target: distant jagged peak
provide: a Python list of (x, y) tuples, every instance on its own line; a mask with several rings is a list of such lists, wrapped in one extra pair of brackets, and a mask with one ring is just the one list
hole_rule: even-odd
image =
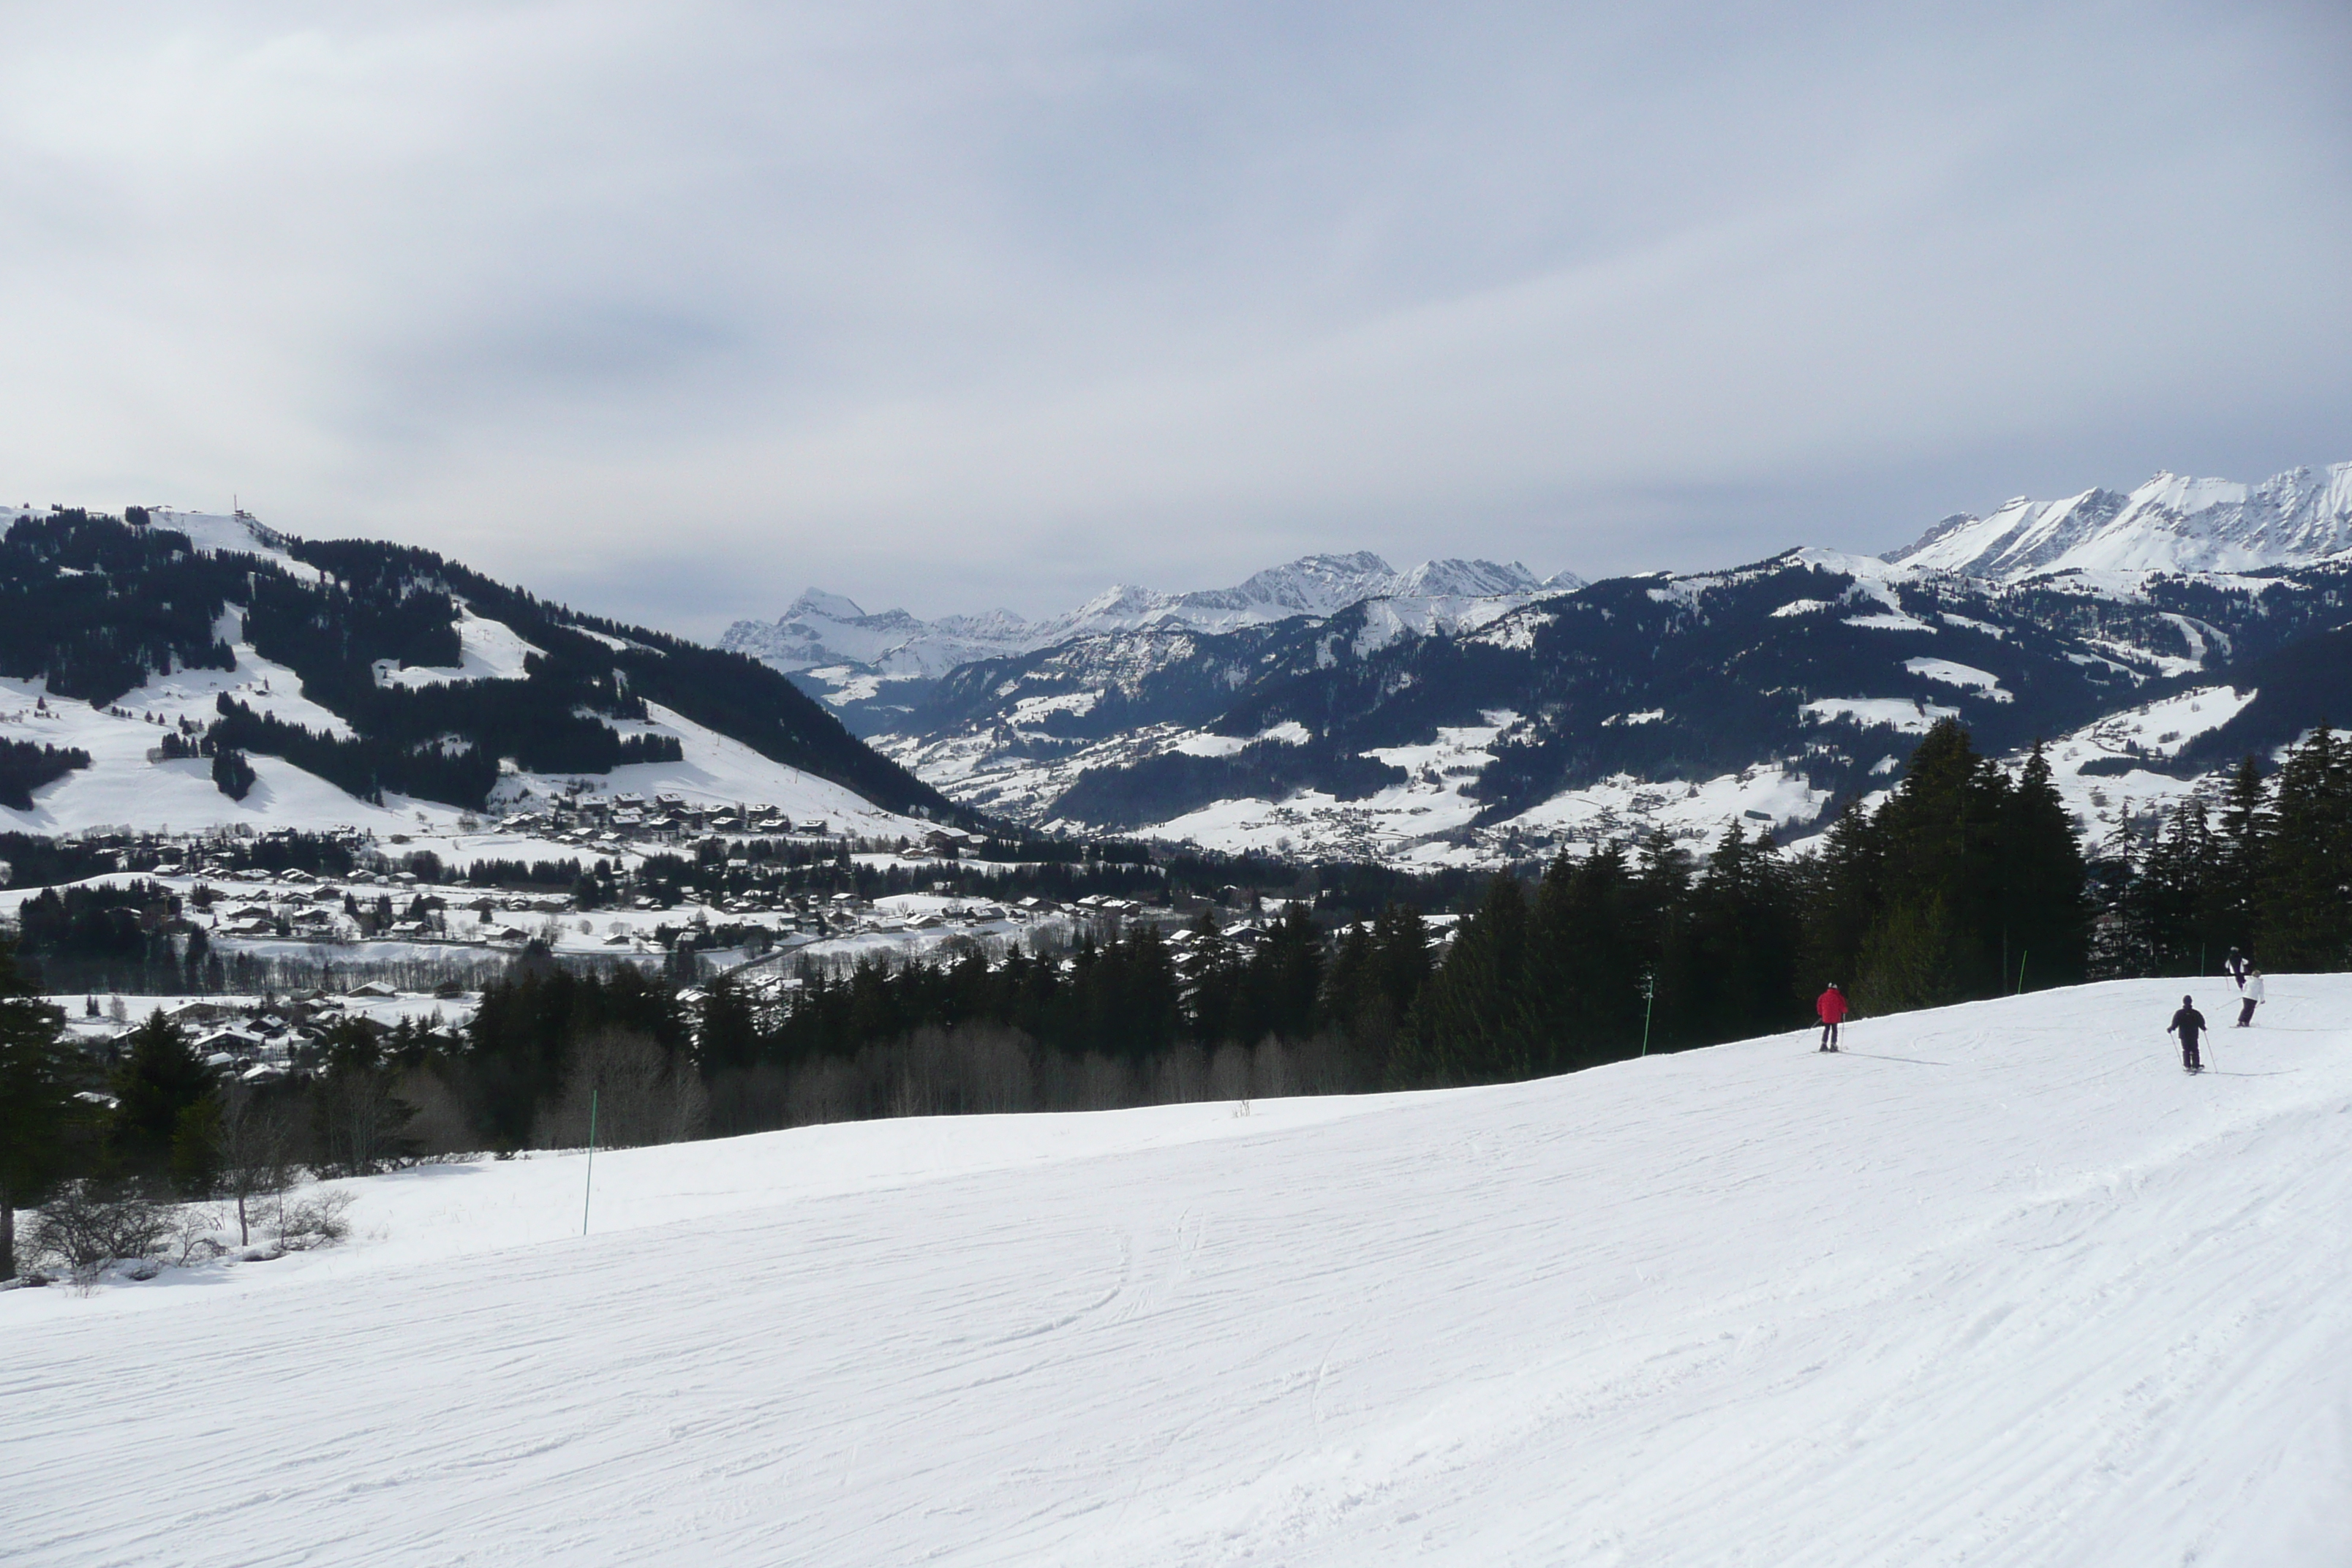
[[(1369, 600), (1433, 601), (1431, 625), (1470, 625), (1525, 599), (1583, 587), (1584, 580), (1569, 572), (1540, 580), (1523, 563), (1449, 558), (1429, 561), (1402, 573), (1374, 551), (1311, 553), (1255, 573), (1231, 587), (1171, 594), (1132, 584), (1115, 584), (1068, 613), (1031, 622), (1005, 609), (923, 621), (899, 609), (870, 614), (846, 597), (810, 587), (774, 622), (738, 621), (722, 636), (721, 645), (793, 671), (843, 665), (873, 668), (887, 679), (934, 677), (958, 663), (995, 655), (1030, 652), (1081, 637), (1133, 632), (1224, 632), (1301, 616), (1328, 616)], [(1408, 609), (1404, 618), (1418, 625), (1428, 617)]]
[(811, 585), (786, 609), (781, 620), (787, 621), (811, 616), (843, 621), (864, 620), (867, 615), (859, 605), (847, 597), (824, 591)]
[[(1447, 558), (1427, 561), (1401, 574), (1389, 597), (1496, 597), (1530, 593), (1548, 587), (1568, 588), (1584, 584), (1571, 574), (1561, 574), (1551, 580), (1540, 580), (1522, 563)], [(1565, 584), (1559, 578), (1570, 579)]]
[(2098, 487), (2046, 504), (2015, 497), (1985, 518), (1959, 513), (1941, 520), (1910, 545), (1886, 554), (1889, 562), (2011, 583), (2058, 571), (2248, 571), (2309, 563), (2352, 549), (2352, 461), (2318, 468), (2298, 467), (2255, 484), (2160, 471), (2126, 493)]

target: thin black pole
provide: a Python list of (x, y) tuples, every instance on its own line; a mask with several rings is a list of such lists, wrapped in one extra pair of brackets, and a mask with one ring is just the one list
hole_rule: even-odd
[(588, 1234), (590, 1200), (593, 1194), (593, 1165), (596, 1139), (598, 1092), (592, 1088), (591, 1121), (588, 1145), (586, 1177), (583, 1186), (583, 1236)]

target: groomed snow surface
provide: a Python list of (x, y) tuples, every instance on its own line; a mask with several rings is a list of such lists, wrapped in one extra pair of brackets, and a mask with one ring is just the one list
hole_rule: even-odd
[[(354, 1184), (356, 1235), (340, 1249), (116, 1286), (0, 1295), (0, 1511), (13, 1563), (1328, 1563), (2314, 1565), (2352, 1562), (2352, 976), (2276, 976), (2258, 1028), (2219, 1031), (2207, 1076), (2185, 1076), (2163, 1031), (2180, 982), (2123, 982), (1853, 1025), (1840, 1057), (1792, 1034), (1525, 1085), (1385, 1098), (841, 1126), (597, 1157), (593, 1234), (580, 1238), (581, 1158), (440, 1166)], [(2188, 987), (2225, 1025), (2227, 983)]]

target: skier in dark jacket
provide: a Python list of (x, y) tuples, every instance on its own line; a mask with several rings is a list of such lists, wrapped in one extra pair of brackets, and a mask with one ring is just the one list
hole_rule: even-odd
[(2173, 1016), (2167, 1033), (2177, 1033), (2180, 1038), (2185, 1070), (2191, 1073), (2201, 1073), (2202, 1068), (2199, 1047), (2200, 1036), (2209, 1027), (2204, 1016), (2194, 1008), (2192, 997), (2184, 995), (2181, 1008)]
[(1837, 984), (1832, 982), (1817, 1000), (1816, 1009), (1822, 1031), (1820, 1050), (1833, 1052), (1838, 1050), (1839, 1026), (1849, 1012), (1847, 1002)]

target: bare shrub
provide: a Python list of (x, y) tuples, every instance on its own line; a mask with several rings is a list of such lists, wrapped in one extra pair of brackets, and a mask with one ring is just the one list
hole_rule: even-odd
[(1292, 1051), (1282, 1040), (1270, 1034), (1261, 1040), (1251, 1055), (1250, 1068), (1253, 1098), (1286, 1098), (1297, 1092)]
[(864, 1062), (864, 1072), (877, 1073), (887, 1085), (887, 1103), (881, 1113), (891, 1116), (967, 1114), (1026, 1110), (1034, 1103), (1034, 1085), (1031, 1041), (1017, 1030), (982, 1025), (951, 1030), (926, 1026), (899, 1042), (870, 1049), (872, 1060)]
[(1304, 1095), (1336, 1095), (1366, 1092), (1379, 1087), (1379, 1066), (1386, 1058), (1354, 1049), (1346, 1038), (1327, 1031), (1288, 1045), (1291, 1093)]
[(42, 1208), (30, 1237), (35, 1256), (68, 1268), (78, 1279), (88, 1280), (111, 1261), (146, 1261), (159, 1256), (175, 1229), (173, 1211), (120, 1185), (77, 1179), (62, 1185)]
[(856, 1058), (824, 1058), (802, 1066), (792, 1072), (786, 1101), (790, 1125), (813, 1125), (859, 1119), (873, 1113), (866, 1110), (866, 1081), (871, 1075), (870, 1058), (864, 1068)]
[(1221, 1100), (1239, 1100), (1252, 1098), (1252, 1054), (1244, 1047), (1231, 1042), (1218, 1047), (1210, 1061), (1210, 1079), (1213, 1098)]
[(328, 1068), (313, 1086), (312, 1103), (316, 1137), (324, 1167), (349, 1175), (372, 1174), (404, 1151), (404, 1127), (415, 1112), (392, 1091), (395, 1070), (385, 1059), (381, 1043), (354, 1019), (331, 1027), (326, 1037)]
[(764, 1063), (716, 1075), (708, 1084), (710, 1110), (707, 1125), (708, 1136), (726, 1137), (782, 1128), (793, 1123), (791, 1104), (793, 1077), (782, 1068)]
[(1210, 1089), (1209, 1055), (1197, 1045), (1186, 1043), (1172, 1047), (1160, 1057), (1153, 1068), (1153, 1100), (1160, 1103), (1197, 1102), (1214, 1099)]
[(228, 1215), (225, 1209), (188, 1205), (180, 1210), (173, 1220), (170, 1243), (177, 1255), (171, 1259), (177, 1267), (186, 1267), (218, 1258), (230, 1250), (226, 1239)]
[(347, 1192), (326, 1192), (291, 1203), (280, 1203), (275, 1237), (281, 1248), (291, 1251), (306, 1250), (340, 1242), (349, 1235), (349, 1225), (343, 1216), (354, 1199)]
[(1141, 1103), (1136, 1071), (1127, 1061), (1087, 1052), (1077, 1064), (1078, 1109), (1094, 1110), (1121, 1109)]

